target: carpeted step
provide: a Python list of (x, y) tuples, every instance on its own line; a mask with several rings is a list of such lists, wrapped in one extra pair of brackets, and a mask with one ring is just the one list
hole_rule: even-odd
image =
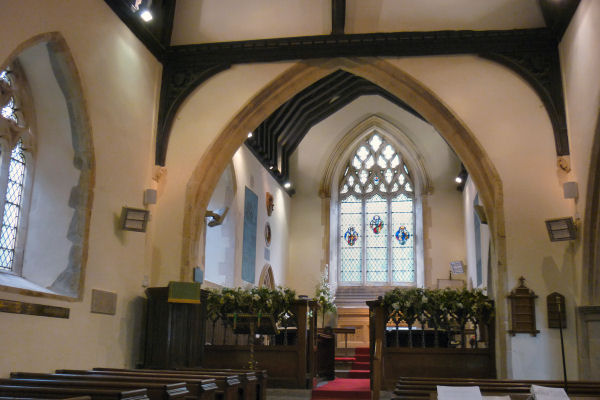
[(353, 361), (364, 362), (369, 362), (370, 360), (370, 356), (368, 355), (356, 355), (354, 358), (356, 359)]
[(353, 362), (352, 365), (352, 369), (359, 370), (369, 370), (370, 368), (370, 362)]
[(369, 379), (370, 377), (370, 370), (357, 370), (353, 369), (348, 372), (347, 377), (353, 379)]
[(369, 347), (357, 347), (359, 348), (355, 348), (355, 355), (368, 355), (370, 354), (370, 350)]
[(335, 357), (335, 362), (352, 362), (357, 361), (356, 357)]
[(312, 390), (312, 399), (319, 399), (323, 400), (328, 399), (363, 399), (365, 400), (370, 399), (370, 383), (369, 379), (352, 379), (336, 378), (336, 379), (325, 384), (317, 388)]

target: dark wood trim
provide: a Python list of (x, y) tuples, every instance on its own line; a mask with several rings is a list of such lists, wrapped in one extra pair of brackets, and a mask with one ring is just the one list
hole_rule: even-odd
[(69, 319), (70, 308), (51, 306), (47, 305), (0, 299), (0, 312), (40, 316)]
[[(560, 156), (569, 154), (566, 118), (558, 53), (558, 44), (551, 30), (544, 28), (495, 31), (454, 31), (410, 32), (312, 36), (174, 46), (169, 47), (166, 52), (160, 101), (156, 151), (156, 164), (165, 165), (169, 134), (174, 116), (182, 102), (196, 87), (216, 73), (228, 69), (232, 64), (340, 57), (391, 56), (415, 56), (465, 54), (476, 54), (503, 64), (518, 73), (531, 85), (542, 100), (551, 120), (554, 131), (556, 152)], [(266, 168), (276, 160), (277, 142), (276, 138), (261, 138), (268, 146), (254, 149), (253, 153), (263, 162), (262, 149), (268, 148)], [(282, 170), (271, 174), (281, 183), (286, 179), (286, 172)], [(290, 149), (283, 149), (281, 165), (287, 165)]]
[(558, 41), (560, 41), (580, 3), (580, 0), (563, 0), (559, 1), (553, 0), (538, 0), (546, 25), (553, 33)]
[(345, 27), (346, 7), (346, 0), (332, 0), (332, 35), (343, 35)]

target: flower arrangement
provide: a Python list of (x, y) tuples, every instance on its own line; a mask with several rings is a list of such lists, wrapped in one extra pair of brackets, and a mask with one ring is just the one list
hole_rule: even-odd
[(326, 313), (329, 312), (335, 313), (337, 311), (337, 307), (334, 302), (335, 302), (335, 296), (332, 294), (331, 287), (327, 279), (328, 274), (326, 269), (321, 276), (320, 282), (316, 288), (314, 300), (319, 304), (321, 312), (322, 318), (322, 325), (324, 328), (324, 321)]
[(209, 290), (207, 301), (207, 315), (213, 321), (213, 325), (219, 319), (225, 321), (228, 315), (250, 314), (257, 315), (259, 322), (262, 315), (272, 315), (276, 323), (285, 322), (289, 319), (289, 310), (292, 303), (296, 298), (295, 292), (288, 288), (278, 287), (274, 289), (253, 287), (249, 289), (244, 289), (239, 288), (231, 288), (213, 289)]
[(493, 302), (480, 290), (429, 289), (411, 288), (407, 289), (395, 288), (385, 294), (382, 300), (382, 304), (388, 320), (392, 320), (396, 326), (396, 345), (398, 345), (398, 326), (403, 320), (408, 326), (409, 331), (408, 338), (410, 347), (412, 347), (412, 327), (417, 320), (422, 326), (421, 346), (424, 346), (424, 328), (426, 324), (435, 331), (435, 345), (438, 346), (438, 329), (444, 329), (450, 332), (454, 327), (458, 327), (461, 334), (461, 343), (464, 348), (466, 343), (465, 330), (468, 322), (478, 325), (490, 323), (494, 317), (494, 309)]

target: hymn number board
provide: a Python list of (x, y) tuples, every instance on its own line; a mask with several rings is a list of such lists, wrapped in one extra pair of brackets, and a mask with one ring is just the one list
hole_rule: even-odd
[(536, 329), (535, 308), (535, 300), (538, 296), (533, 291), (526, 287), (524, 283), (525, 279), (522, 277), (519, 278), (520, 285), (512, 290), (508, 297), (511, 304), (511, 330), (508, 332), (514, 336), (517, 333), (528, 333), (534, 336), (540, 331)]

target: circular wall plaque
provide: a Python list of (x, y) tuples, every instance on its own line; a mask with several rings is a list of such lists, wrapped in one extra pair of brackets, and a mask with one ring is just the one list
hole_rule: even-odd
[(265, 243), (267, 247), (269, 247), (271, 243), (271, 228), (269, 222), (266, 222), (265, 225), (264, 233)]

